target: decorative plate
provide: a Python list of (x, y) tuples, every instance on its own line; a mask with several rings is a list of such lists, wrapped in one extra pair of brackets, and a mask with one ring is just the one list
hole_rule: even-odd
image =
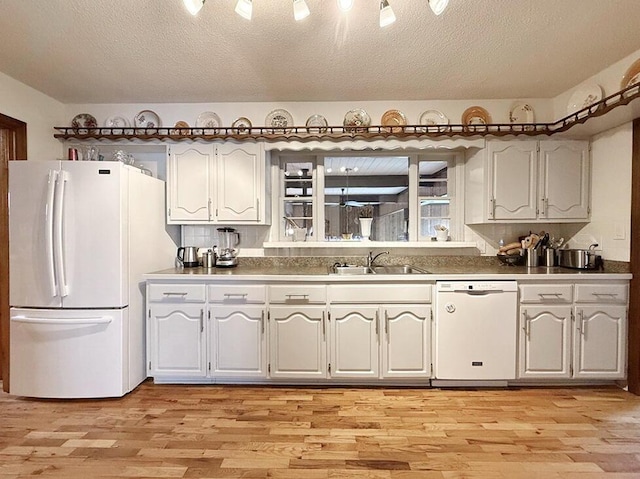
[[(574, 91), (569, 100), (567, 107), (567, 113), (570, 115), (590, 106), (602, 99), (602, 88), (596, 84), (592, 84), (581, 87)], [(585, 116), (589, 112), (584, 112)]]
[[(272, 111), (266, 116), (265, 120), (265, 124), (267, 127), (271, 127), (275, 129), (284, 129), (293, 126), (293, 119), (290, 113), (283, 109), (277, 109)], [(284, 132), (288, 132), (285, 129)]]
[[(398, 110), (388, 110), (382, 115), (381, 120), (381, 126), (387, 126), (396, 127), (403, 126), (407, 124), (407, 120), (405, 114)], [(404, 128), (386, 128), (385, 130), (388, 132), (402, 132)]]
[(121, 116), (112, 116), (106, 119), (104, 126), (106, 127), (113, 128), (121, 128), (130, 127), (130, 125), (129, 121), (125, 118)]
[(346, 113), (343, 121), (343, 125), (347, 131), (364, 132), (368, 131), (368, 128), (371, 124), (371, 119), (369, 115), (365, 110), (361, 109), (355, 109), (349, 111)]
[(252, 128), (252, 124), (250, 120), (248, 118), (244, 117), (239, 117), (232, 123), (231, 127), (237, 129), (237, 133), (241, 134), (244, 133), (249, 133), (249, 129)]
[(104, 126), (111, 129), (104, 132), (108, 134), (114, 133), (112, 134), (133, 133), (129, 129), (126, 133), (123, 128), (129, 128), (130, 124), (128, 120), (121, 116), (110, 116), (105, 122)]
[(523, 102), (518, 102), (514, 104), (509, 113), (509, 119), (511, 123), (521, 124), (534, 123), (534, 111), (532, 107), (528, 104)]
[(631, 65), (622, 78), (620, 88), (622, 90), (632, 85), (640, 83), (640, 58)]
[(82, 113), (77, 115), (72, 119), (71, 126), (76, 129), (82, 129), (78, 132), (81, 134), (88, 134), (88, 128), (93, 128), (97, 127), (97, 123), (96, 119), (91, 115), (86, 113)]
[(195, 126), (199, 128), (205, 128), (204, 132), (199, 132), (206, 134), (215, 134), (215, 132), (210, 129), (221, 128), (221, 122), (220, 118), (216, 113), (207, 111), (200, 114), (196, 120)]
[(134, 126), (137, 128), (144, 128), (151, 129), (160, 127), (160, 120), (157, 114), (150, 110), (143, 110), (137, 114), (134, 118)]
[(483, 108), (479, 106), (471, 106), (464, 111), (461, 118), (463, 125), (485, 125), (491, 123), (491, 117), (489, 113)]
[(179, 121), (175, 123), (174, 128), (170, 132), (171, 135), (182, 136), (186, 136), (191, 134), (191, 131), (188, 123), (184, 121)]
[(306, 121), (306, 127), (309, 132), (324, 133), (327, 131), (328, 122), (324, 116), (319, 114), (314, 114), (309, 117)]
[[(420, 115), (419, 122), (420, 125), (428, 126), (445, 125), (449, 125), (449, 119), (443, 113), (438, 110), (427, 110)], [(427, 127), (421, 130), (423, 131), (427, 131)]]

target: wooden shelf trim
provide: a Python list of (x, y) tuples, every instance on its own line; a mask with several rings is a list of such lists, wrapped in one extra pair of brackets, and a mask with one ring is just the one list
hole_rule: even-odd
[(262, 127), (240, 128), (227, 127), (209, 128), (181, 128), (169, 127), (147, 128), (110, 128), (102, 127), (92, 128), (54, 127), (57, 132), (54, 137), (63, 140), (73, 139), (80, 140), (88, 139), (123, 140), (168, 140), (173, 141), (196, 140), (213, 141), (218, 140), (255, 141), (301, 141), (326, 140), (338, 142), (347, 140), (404, 139), (500, 136), (522, 135), (526, 136), (551, 135), (569, 130), (574, 126), (585, 123), (589, 119), (601, 116), (616, 108), (623, 106), (640, 97), (640, 82), (606, 97), (602, 100), (552, 123), (464, 125), (460, 124), (351, 127), (341, 126), (314, 127), (296, 126), (285, 128)]

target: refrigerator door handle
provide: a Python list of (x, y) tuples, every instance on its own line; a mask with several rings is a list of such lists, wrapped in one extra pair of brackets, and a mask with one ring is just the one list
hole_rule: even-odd
[(45, 209), (45, 225), (46, 259), (49, 284), (51, 288), (51, 296), (55, 298), (59, 294), (55, 268), (54, 251), (54, 206), (55, 192), (58, 173), (56, 170), (50, 170), (47, 187), (47, 197)]
[(36, 324), (59, 325), (88, 325), (107, 324), (112, 322), (112, 318), (108, 317), (94, 317), (78, 318), (56, 319), (21, 316), (12, 317), (11, 322)]
[(64, 236), (63, 228), (65, 207), (64, 203), (65, 199), (65, 193), (66, 183), (68, 179), (68, 173), (60, 170), (56, 184), (56, 195), (53, 224), (54, 224), (54, 257), (56, 266), (57, 280), (59, 287), (59, 296), (66, 297), (69, 293), (69, 289), (66, 280), (66, 275), (63, 240)]

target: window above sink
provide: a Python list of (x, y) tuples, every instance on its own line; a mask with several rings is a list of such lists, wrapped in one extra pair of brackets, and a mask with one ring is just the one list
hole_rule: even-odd
[[(434, 247), (472, 247), (476, 243), (462, 243), (463, 213), (456, 198), (456, 191), (462, 188), (457, 184), (464, 176), (456, 170), (462, 168), (463, 154), (458, 151), (411, 151), (397, 152), (380, 151), (300, 152), (272, 152), (272, 175), (274, 190), (272, 209), (277, 220), (273, 222), (270, 241), (264, 247), (378, 247), (384, 245), (403, 247), (427, 246)], [(438, 229), (446, 230), (445, 241), (435, 241)]]

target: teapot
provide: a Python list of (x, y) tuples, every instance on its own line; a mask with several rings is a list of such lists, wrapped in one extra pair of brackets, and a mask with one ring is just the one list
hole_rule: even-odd
[(198, 261), (197, 252), (198, 248), (193, 246), (188, 246), (186, 247), (179, 247), (177, 250), (177, 255), (176, 260), (179, 265), (183, 267), (198, 267)]

